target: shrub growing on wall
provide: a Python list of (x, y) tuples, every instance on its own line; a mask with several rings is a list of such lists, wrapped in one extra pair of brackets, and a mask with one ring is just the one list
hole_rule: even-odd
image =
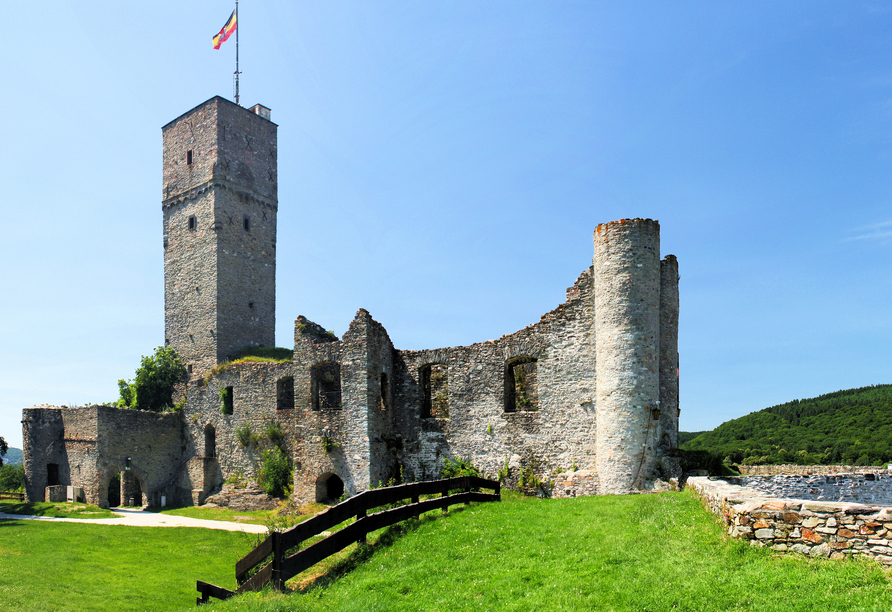
[(120, 397), (116, 405), (133, 409), (154, 411), (158, 412), (171, 407), (171, 399), (176, 385), (184, 381), (187, 375), (187, 371), (175, 350), (170, 347), (158, 347), (152, 356), (143, 356), (140, 365), (136, 370), (133, 381), (118, 380)]
[(269, 495), (276, 497), (280, 497), (288, 490), (291, 480), (292, 473), (290, 463), (288, 459), (284, 454), (279, 447), (275, 447), (271, 450), (264, 450), (263, 455), (262, 464), (258, 479), (259, 484), (264, 491)]

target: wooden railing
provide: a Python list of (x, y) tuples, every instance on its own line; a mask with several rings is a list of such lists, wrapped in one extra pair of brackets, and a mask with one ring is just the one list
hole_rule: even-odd
[(23, 502), (25, 501), (25, 494), (21, 492), (0, 492), (0, 499), (9, 499), (18, 501)]
[[(196, 589), (202, 594), (197, 600), (198, 604), (207, 603), (210, 597), (226, 599), (238, 593), (260, 590), (268, 583), (280, 591), (286, 581), (322, 560), (356, 542), (364, 542), (368, 533), (420, 515), (425, 512), (461, 503), (500, 501), (500, 482), (467, 476), (449, 479), (408, 484), (365, 491), (320, 513), (313, 517), (282, 532), (274, 532), (237, 563), (235, 569), (238, 589), (233, 591), (198, 580)], [(287, 554), (303, 542), (353, 517), (356, 521), (292, 555)], [(408, 504), (368, 514), (369, 510), (398, 503), (410, 499)], [(475, 489), (493, 489), (493, 494), (479, 492)], [(420, 500), (422, 496), (441, 495), (430, 499)]]

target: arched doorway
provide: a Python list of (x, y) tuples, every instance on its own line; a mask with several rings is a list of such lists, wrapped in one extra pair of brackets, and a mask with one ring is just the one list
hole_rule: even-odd
[(316, 480), (316, 501), (320, 503), (337, 503), (339, 499), (343, 496), (345, 489), (343, 481), (334, 473), (324, 473)]

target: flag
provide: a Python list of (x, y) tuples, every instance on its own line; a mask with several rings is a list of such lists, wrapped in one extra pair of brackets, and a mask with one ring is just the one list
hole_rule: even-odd
[(222, 43), (226, 41), (237, 28), (237, 14), (234, 10), (225, 24), (218, 34), (213, 37), (213, 49), (219, 49)]

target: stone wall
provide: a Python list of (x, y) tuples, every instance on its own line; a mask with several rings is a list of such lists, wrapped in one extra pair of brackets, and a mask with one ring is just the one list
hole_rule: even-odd
[(802, 499), (814, 501), (833, 501), (892, 506), (892, 476), (883, 469), (883, 472), (794, 475), (750, 476), (725, 479), (730, 484), (737, 484), (757, 493), (773, 497), (782, 497)]
[(803, 475), (816, 474), (827, 475), (832, 474), (871, 473), (875, 474), (888, 472), (886, 468), (874, 466), (816, 465), (777, 464), (779, 465), (760, 465), (756, 466), (742, 465), (738, 466), (738, 471), (744, 475), (778, 475), (782, 474), (793, 475)]
[(160, 495), (165, 494), (170, 500), (181, 499), (186, 502), (175, 483), (183, 466), (182, 457), (185, 441), (179, 415), (169, 413), (163, 414), (101, 406), (78, 408), (62, 408), (51, 406), (40, 406), (23, 410), (23, 438), (25, 442), (26, 495), (30, 501), (43, 501), (46, 488), (53, 485), (82, 487), (87, 503), (107, 506), (108, 485), (115, 475), (127, 471), (131, 472), (130, 492), (138, 485), (141, 495), (141, 503), (160, 503)]
[(707, 477), (692, 477), (686, 482), (724, 524), (729, 535), (748, 541), (753, 545), (770, 547), (778, 551), (790, 551), (817, 557), (841, 558), (854, 555), (872, 557), (887, 565), (892, 565), (892, 508), (841, 502), (824, 502), (782, 498), (772, 498), (722, 480), (713, 480)]

